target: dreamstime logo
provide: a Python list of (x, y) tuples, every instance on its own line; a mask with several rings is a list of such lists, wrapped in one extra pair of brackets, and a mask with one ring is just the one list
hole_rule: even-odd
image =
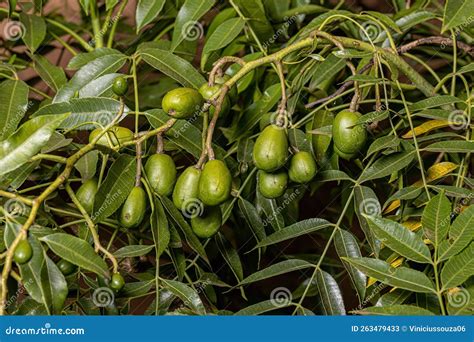
[(190, 41), (194, 41), (199, 39), (203, 37), (204, 31), (202, 24), (197, 21), (187, 21), (183, 26), (181, 32), (181, 36), (186, 40)]
[(292, 294), (290, 290), (288, 288), (284, 287), (278, 287), (274, 289), (273, 289), (270, 295), (270, 300), (273, 306), (278, 307), (285, 307), (289, 305), (292, 301)]
[(110, 288), (106, 287), (100, 287), (96, 289), (95, 289), (92, 296), (92, 300), (94, 304), (98, 307), (107, 307), (111, 306), (114, 302), (115, 297), (113, 292)]
[(122, 190), (118, 188), (117, 192), (111, 195), (108, 193), (104, 202), (97, 212), (94, 213), (91, 217), (92, 220), (94, 221), (103, 214), (103, 213), (111, 204), (115, 202), (118, 197), (122, 194)]
[(359, 206), (359, 210), (360, 212), (369, 216), (377, 216), (381, 214), (381, 207), (377, 199), (371, 198), (369, 198), (362, 201)]
[(453, 129), (454, 130), (463, 130), (467, 129), (468, 125), (469, 125), (468, 118), (466, 114), (463, 110), (455, 110), (450, 113), (450, 114), (448, 118), (449, 123), (449, 127)]
[(380, 26), (376, 23), (372, 21), (367, 21), (363, 23), (362, 22), (362, 27), (359, 31), (360, 36), (363, 41), (373, 41), (378, 37), (381, 32), (381, 30)]
[(457, 287), (452, 289), (448, 291), (447, 295), (447, 299), (450, 306), (454, 308), (462, 308), (466, 306), (470, 300), (470, 295), (467, 289)]
[(295, 22), (296, 22), (297, 17), (298, 16), (294, 15), (290, 17), (284, 17), (284, 22), (278, 30), (266, 41), (261, 45), (265, 48), (272, 44), (282, 35), (286, 33), (290, 25), (291, 25)]
[(199, 216), (203, 213), (204, 209), (204, 207), (203, 202), (196, 198), (190, 198), (184, 202), (181, 208), (181, 210), (186, 218), (191, 219), (195, 218)]
[(193, 116), (187, 120), (185, 120), (183, 125), (177, 130), (175, 131), (174, 136), (175, 138), (179, 138), (181, 136), (187, 131), (189, 127), (193, 126), (194, 122), (196, 122), (198, 119), (202, 114), (202, 109), (200, 106), (196, 106), (195, 109)]
[(96, 121), (99, 125), (104, 126), (106, 126), (111, 123), (115, 115), (110, 112), (107, 111), (97, 112), (97, 117)]
[(273, 221), (276, 217), (278, 215), (291, 203), (295, 200), (300, 193), (300, 189), (296, 189), (295, 191), (288, 196), (286, 196), (280, 206), (277, 207), (272, 215), (269, 215), (266, 220), (262, 221), (264, 226), (265, 227)]
[(20, 22), (18, 21), (10, 21), (6, 22), (3, 28), (3, 35), (6, 41), (7, 40), (12, 41), (16, 41), (22, 38), (23, 38), (24, 34), (25, 34), (26, 30), (25, 26)]
[(7, 213), (12, 217), (25, 216), (27, 209), (26, 205), (22, 202), (21, 202), (16, 199), (9, 199), (4, 205), (4, 209), (6, 213)]

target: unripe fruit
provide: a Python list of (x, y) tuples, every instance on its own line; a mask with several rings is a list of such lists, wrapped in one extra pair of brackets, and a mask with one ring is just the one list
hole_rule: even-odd
[(222, 216), (221, 211), (219, 206), (214, 207), (206, 207), (203, 213), (199, 216), (191, 218), (191, 224), (193, 232), (200, 238), (208, 238), (214, 235), (220, 228), (222, 224)]
[[(331, 136), (326, 135), (322, 134), (312, 134), (312, 141), (313, 149), (317, 162), (321, 164), (325, 161), (327, 151), (331, 141)], [(321, 110), (316, 112), (313, 119), (312, 128), (314, 130), (320, 129), (323, 127), (333, 125), (334, 117), (333, 113), (327, 110)]]
[(334, 145), (334, 150), (337, 155), (341, 158), (349, 161), (351, 159), (355, 157), (355, 154), (349, 154), (342, 152), (339, 150), (338, 150), (337, 146)]
[(288, 179), (288, 174), (284, 171), (272, 173), (268, 173), (264, 171), (260, 170), (258, 173), (258, 187), (261, 194), (265, 197), (271, 199), (277, 198), (282, 196), (285, 192), (287, 187)]
[(98, 189), (98, 182), (96, 178), (92, 178), (85, 181), (79, 188), (76, 194), (77, 199), (88, 214), (92, 214), (95, 197)]
[(146, 198), (146, 192), (141, 187), (137, 186), (132, 189), (125, 202), (122, 207), (120, 215), (120, 222), (123, 227), (128, 228), (133, 228), (139, 225), (143, 219), (146, 211), (146, 207), (147, 203)]
[[(119, 126), (114, 126), (109, 129), (106, 134), (102, 135), (97, 142), (96, 145), (108, 148), (115, 146), (121, 146), (123, 143), (132, 141), (134, 136), (133, 132), (127, 128)], [(91, 142), (95, 139), (97, 135), (102, 132), (102, 128), (97, 128), (90, 133), (89, 138), (89, 142)], [(109, 139), (112, 144), (114, 146), (109, 145)]]
[[(217, 95), (222, 87), (222, 85), (216, 83), (212, 86), (208, 86), (210, 85), (208, 83), (204, 83), (199, 89), (199, 92), (205, 100), (208, 100)], [(219, 114), (222, 116), (226, 115), (229, 112), (231, 105), (230, 101), (228, 96), (226, 95), (222, 104), (221, 109)], [(215, 106), (211, 104), (209, 111), (209, 112), (211, 116), (213, 115), (215, 110)]]
[(289, 172), (288, 172), (290, 180), (297, 183), (306, 183), (310, 181), (314, 178), (317, 169), (315, 160), (309, 152), (304, 151), (300, 151), (291, 158)]
[(196, 90), (191, 88), (186, 88), (177, 88), (170, 91), (165, 95), (162, 101), (162, 109), (169, 115), (174, 118), (179, 119), (186, 119), (192, 116), (199, 111), (203, 104), (204, 100), (200, 93)]
[(125, 284), (124, 278), (122, 277), (120, 273), (114, 273), (112, 276), (109, 287), (117, 292), (121, 290)]
[(220, 160), (212, 160), (207, 162), (203, 169), (199, 183), (199, 198), (206, 206), (216, 206), (221, 204), (229, 198), (232, 186), (232, 177), (230, 172), (225, 163)]
[(148, 178), (150, 184), (154, 191), (158, 194), (162, 196), (168, 196), (172, 193), (176, 178), (177, 171), (176, 166), (173, 160), (170, 155), (164, 154), (155, 154), (149, 157), (145, 165), (145, 172)]
[(28, 262), (32, 257), (33, 252), (32, 247), (28, 240), (26, 239), (25, 239), (20, 241), (15, 250), (14, 255), (14, 261), (18, 264), (24, 264)]
[(333, 138), (335, 146), (339, 152), (348, 155), (355, 154), (361, 150), (365, 144), (367, 137), (367, 133), (364, 127), (360, 125), (355, 126), (358, 119), (361, 115), (360, 113), (347, 111), (341, 111), (336, 116), (333, 123), (332, 130)]
[(190, 201), (197, 201), (199, 196), (199, 183), (202, 171), (193, 166), (189, 166), (191, 167), (186, 168), (182, 174), (178, 177), (173, 193), (173, 201), (176, 207), (183, 211)]
[(71, 274), (75, 271), (77, 267), (73, 264), (67, 261), (68, 260), (61, 259), (57, 264), (58, 267), (61, 272), (66, 276), (70, 275)]
[(117, 95), (119, 96), (123, 96), (127, 93), (128, 89), (128, 85), (126, 77), (120, 76), (114, 80), (112, 87), (113, 92)]
[(276, 171), (284, 165), (288, 156), (288, 142), (286, 133), (284, 129), (275, 125), (271, 125), (266, 127), (257, 139), (253, 151), (253, 159), (255, 164), (258, 169), (268, 172)]

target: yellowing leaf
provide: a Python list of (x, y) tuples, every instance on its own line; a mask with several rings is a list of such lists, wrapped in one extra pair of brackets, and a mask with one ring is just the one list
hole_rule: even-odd
[(413, 220), (408, 220), (404, 222), (403, 221), (402, 225), (414, 232), (415, 232), (421, 228), (421, 221)]
[(392, 202), (384, 211), (384, 213), (389, 213), (395, 210), (400, 206), (401, 202), (400, 200), (396, 200)]
[(446, 127), (453, 123), (447, 120), (431, 120), (425, 122), (406, 133), (401, 137), (406, 138), (411, 138), (415, 135), (416, 136), (423, 134), (436, 129)]

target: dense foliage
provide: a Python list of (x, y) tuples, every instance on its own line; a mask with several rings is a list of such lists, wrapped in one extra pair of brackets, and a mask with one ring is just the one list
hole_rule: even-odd
[(0, 10), (3, 22), (0, 73), (0, 208), (1, 314), (244, 314), (342, 315), (347, 314), (474, 314), (474, 227), (472, 138), (474, 1), (392, 0), (389, 7), (372, 10), (354, 2), (287, 0), (138, 0), (79, 0), (75, 18), (47, 0), (24, 1), (9, 0)]

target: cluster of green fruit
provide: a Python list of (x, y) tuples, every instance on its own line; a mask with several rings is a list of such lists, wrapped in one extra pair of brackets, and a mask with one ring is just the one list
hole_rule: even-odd
[(315, 176), (317, 169), (315, 161), (310, 152), (302, 151), (298, 151), (292, 155), (287, 169), (285, 168), (289, 155), (289, 144), (286, 129), (275, 124), (271, 124), (264, 129), (256, 140), (253, 151), (253, 157), (254, 163), (259, 170), (258, 175), (258, 189), (263, 196), (271, 199), (280, 197), (284, 194), (287, 188), (289, 180), (295, 183), (303, 184), (311, 181)]

